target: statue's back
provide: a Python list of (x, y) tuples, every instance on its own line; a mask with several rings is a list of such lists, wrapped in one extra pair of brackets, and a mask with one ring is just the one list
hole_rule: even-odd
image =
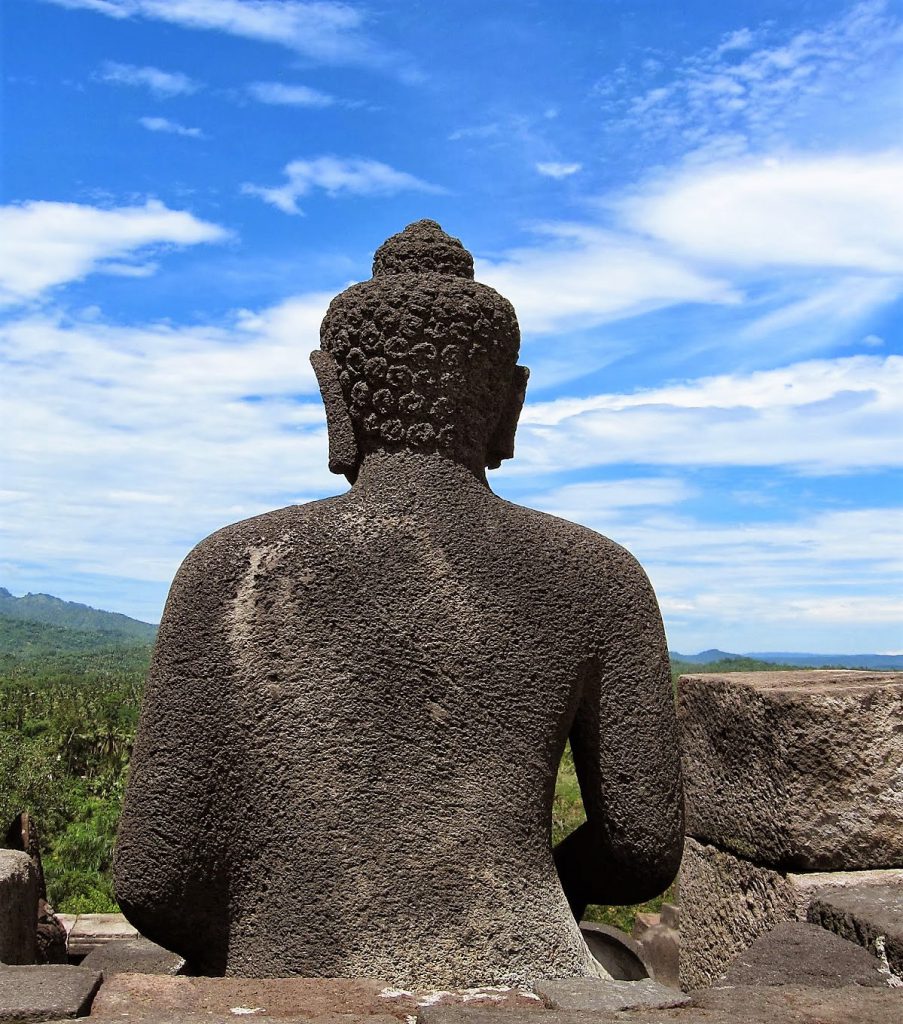
[[(149, 678), (117, 853), (117, 891), (124, 910), (143, 933), (186, 956), (195, 971), (244, 975), (377, 976), (408, 987), (495, 984), (596, 974), (559, 880), (549, 838), (556, 769), (576, 715), (589, 756), (581, 781), (604, 775), (606, 758), (643, 757), (644, 729), (620, 736), (607, 718), (632, 703), (631, 676), (662, 659), (661, 623), (646, 578), (626, 552), (589, 530), (501, 501), (465, 461), (401, 447), (373, 451), (354, 468), (355, 485), (346, 495), (272, 513), (228, 527), (202, 542), (184, 563), (170, 593)], [(651, 789), (673, 789), (676, 751), (670, 734), (650, 753)], [(658, 677), (654, 729), (673, 711)], [(611, 776), (611, 808), (618, 816), (618, 785)]]

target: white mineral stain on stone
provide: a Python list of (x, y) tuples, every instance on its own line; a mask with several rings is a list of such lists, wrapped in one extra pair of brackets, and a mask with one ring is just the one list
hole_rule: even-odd
[(886, 976), (887, 986), (895, 988), (903, 988), (903, 979), (894, 973), (890, 966), (886, 952), (886, 936), (880, 935), (875, 938), (874, 942), (876, 954), (880, 964), (879, 969), (880, 973)]
[(407, 990), (396, 988), (388, 987), (381, 990), (378, 994), (379, 997), (386, 998), (395, 998), (413, 996), (412, 992)]
[(264, 1011), (263, 1007), (252, 1008), (242, 1007), (234, 1007), (230, 1009), (230, 1013), (237, 1015), (251, 1015), (263, 1012)]

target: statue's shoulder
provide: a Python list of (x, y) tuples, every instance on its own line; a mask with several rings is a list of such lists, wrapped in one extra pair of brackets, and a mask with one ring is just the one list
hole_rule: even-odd
[(505, 502), (508, 511), (515, 523), (519, 520), (529, 532), (546, 538), (556, 549), (561, 548), (570, 552), (575, 560), (590, 558), (594, 563), (600, 561), (615, 564), (636, 562), (634, 556), (625, 548), (607, 536), (581, 524), (541, 511), (509, 502)]
[(286, 507), (242, 520), (221, 528), (200, 541), (187, 555), (178, 572), (174, 586), (187, 577), (227, 577), (246, 570), (250, 559), (261, 553), (276, 549), (290, 540), (296, 548), (308, 533), (314, 534), (322, 521), (342, 499), (338, 496)]
[(540, 552), (540, 557), (553, 560), (556, 565), (567, 568), (574, 579), (584, 581), (586, 594), (597, 595), (600, 600), (609, 601), (615, 593), (630, 594), (651, 593), (651, 586), (645, 572), (636, 557), (627, 549), (607, 536), (580, 524), (544, 512), (506, 502), (515, 524), (520, 523), (530, 539), (533, 550)]

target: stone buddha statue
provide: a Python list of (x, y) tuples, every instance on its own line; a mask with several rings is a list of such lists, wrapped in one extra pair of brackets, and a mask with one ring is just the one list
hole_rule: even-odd
[[(502, 500), (488, 487), (485, 471), (511, 456), (528, 371), (517, 364), (519, 331), (513, 307), (495, 291), (474, 281), (472, 256), (433, 221), (419, 221), (384, 243), (375, 254), (372, 279), (347, 289), (330, 304), (313, 361), (326, 408), (330, 467), (352, 483), (342, 495), (273, 512), (226, 527), (200, 543), (183, 562), (169, 594), (148, 680), (116, 851), (115, 884), (122, 910), (144, 935), (185, 957), (196, 973), (247, 976), (370, 976), (407, 988), (507, 984), (599, 974), (576, 923), (587, 903), (637, 903), (662, 891), (676, 874), (682, 850), (682, 792), (668, 656), (655, 595), (636, 559), (613, 542), (583, 527)], [(570, 737), (588, 820), (553, 851), (550, 826), (556, 771)]]

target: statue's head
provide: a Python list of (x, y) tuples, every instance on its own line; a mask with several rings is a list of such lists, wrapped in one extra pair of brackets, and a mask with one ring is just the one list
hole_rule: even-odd
[(514, 436), (529, 372), (516, 364), (520, 332), (512, 305), (494, 290), (473, 280), (473, 258), (458, 239), (446, 235), (435, 221), (421, 220), (388, 239), (375, 253), (372, 279), (350, 287), (332, 300), (321, 327), (321, 349), (311, 355), (326, 407), (330, 438), (330, 469), (354, 481), (362, 461), (370, 452), (407, 450), (444, 455), (480, 473), (513, 456)]

